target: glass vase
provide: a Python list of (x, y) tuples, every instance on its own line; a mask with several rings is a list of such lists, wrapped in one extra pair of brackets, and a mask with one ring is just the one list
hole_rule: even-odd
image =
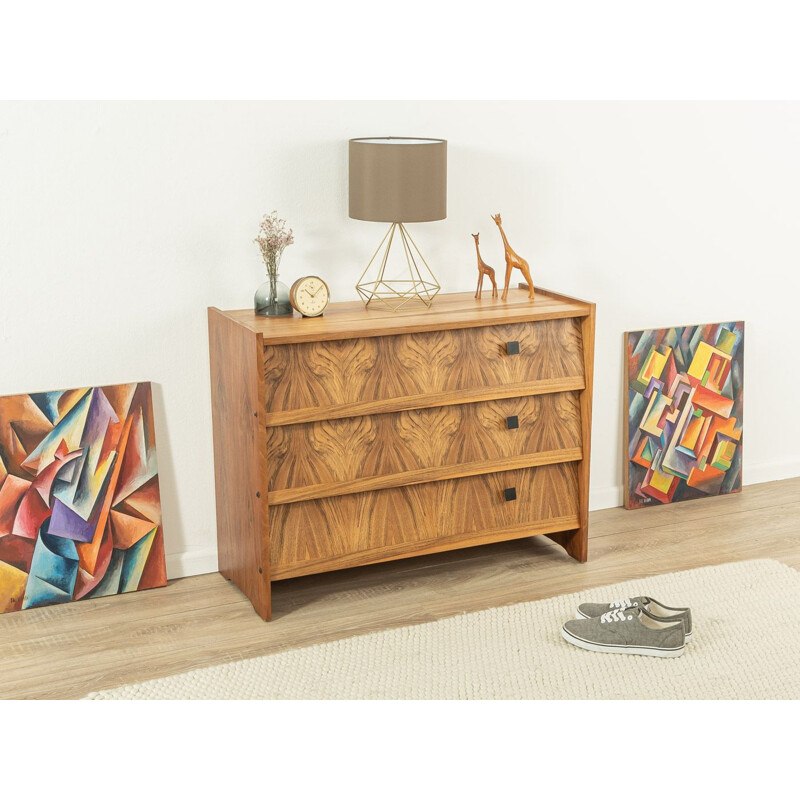
[(269, 274), (268, 280), (259, 287), (255, 294), (254, 301), (256, 314), (263, 316), (281, 316), (292, 315), (293, 311), (289, 297), (289, 288), (279, 280), (278, 272)]

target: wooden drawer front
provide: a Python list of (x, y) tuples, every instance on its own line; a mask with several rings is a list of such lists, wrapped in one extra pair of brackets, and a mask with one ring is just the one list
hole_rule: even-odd
[[(296, 344), (265, 346), (265, 373), (268, 412), (331, 407), (355, 403), (569, 377), (581, 377), (583, 372), (579, 319), (570, 318), (537, 322), (377, 337)], [(508, 342), (519, 343), (519, 354), (507, 354)]]
[[(551, 451), (576, 450), (581, 447), (580, 406), (576, 393), (565, 392), (538, 396), (515, 398), (299, 424), (268, 429), (269, 491), (315, 486), (321, 492), (335, 484), (367, 478), (479, 462), (489, 462), (494, 465), (483, 471), (497, 470), (496, 463), (514, 457)], [(279, 502), (287, 493), (270, 496), (270, 504)]]
[[(399, 557), (405, 553), (429, 551), (542, 532), (541, 522), (549, 521), (548, 531), (577, 527), (577, 463), (563, 463), (522, 470), (478, 475), (471, 477), (274, 506), (270, 507), (272, 575), (274, 579), (351, 566)], [(516, 500), (505, 501), (504, 489), (516, 488)]]

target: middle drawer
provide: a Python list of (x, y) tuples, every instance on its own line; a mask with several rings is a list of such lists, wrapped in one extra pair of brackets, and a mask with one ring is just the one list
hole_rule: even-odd
[(289, 502), (279, 490), (309, 487), (330, 488), (333, 484), (436, 468), (488, 461), (487, 471), (495, 471), (504, 459), (550, 451), (571, 450), (581, 447), (580, 407), (577, 392), (556, 393), (338, 419), (267, 428), (269, 492), (280, 492), (269, 503)]

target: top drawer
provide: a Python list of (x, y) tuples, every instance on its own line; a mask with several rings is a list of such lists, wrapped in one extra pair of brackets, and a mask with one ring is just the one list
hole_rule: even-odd
[(583, 378), (580, 321), (574, 317), (536, 322), (331, 341), (265, 346), (266, 407), (269, 413), (330, 408), (448, 392), (484, 389), (563, 378)]

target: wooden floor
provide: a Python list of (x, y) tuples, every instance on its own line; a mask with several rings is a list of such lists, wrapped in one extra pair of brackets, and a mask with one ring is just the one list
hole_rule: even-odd
[(3, 615), (0, 619), (0, 698), (79, 698), (89, 692), (261, 654), (500, 605), (527, 601), (645, 576), (708, 565), (757, 558), (774, 558), (800, 570), (800, 478), (746, 487), (742, 494), (635, 511), (612, 509), (591, 514), (589, 562), (582, 565), (570, 560), (558, 546), (540, 537), (280, 582), (274, 586), (274, 621), (264, 624), (238, 590), (218, 574), (174, 580), (167, 588)]

